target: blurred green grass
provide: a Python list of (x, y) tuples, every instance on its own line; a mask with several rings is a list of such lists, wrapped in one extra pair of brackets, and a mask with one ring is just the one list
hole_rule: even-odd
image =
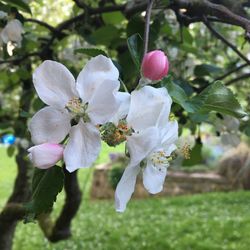
[[(32, 223), (25, 225), (19, 222), (14, 242), (14, 250), (80, 250), (84, 249), (91, 250), (117, 250), (139, 249), (162, 250), (235, 250), (248, 250), (250, 245), (250, 192), (213, 193), (198, 195), (167, 198), (155, 198), (140, 200), (134, 200), (130, 201), (128, 208), (124, 214), (115, 213), (113, 201), (93, 201), (89, 200), (88, 194), (91, 178), (92, 169), (79, 170), (80, 184), (86, 190), (83, 201), (79, 211), (72, 224), (72, 229), (73, 235), (71, 239), (54, 244), (49, 243), (44, 237), (37, 224)], [(4, 149), (0, 148), (1, 165), (0, 168), (0, 199), (1, 205), (10, 191), (15, 173), (14, 159), (8, 159)], [(55, 208), (54, 216), (59, 213), (64, 197), (63, 193), (59, 195)], [(105, 145), (103, 151), (98, 161), (102, 162), (108, 159), (104, 155), (111, 151)], [(122, 148), (116, 148), (116, 151), (122, 151)]]

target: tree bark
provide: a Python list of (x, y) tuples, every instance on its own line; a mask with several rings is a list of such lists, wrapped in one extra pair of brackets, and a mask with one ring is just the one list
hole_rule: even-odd
[(69, 238), (71, 235), (71, 222), (72, 220), (75, 216), (78, 210), (81, 203), (82, 195), (82, 193), (79, 187), (77, 176), (77, 171), (70, 173), (64, 168), (65, 178), (65, 182), (64, 186), (66, 195), (65, 202), (64, 206), (60, 215), (57, 220), (53, 229), (52, 234), (49, 239), (51, 242), (55, 242), (60, 241), (60, 240)]
[(23, 158), (26, 154), (25, 150), (19, 147), (19, 151), (16, 159), (18, 171), (14, 186), (14, 189), (12, 193), (3, 210), (0, 215), (0, 250), (11, 250), (12, 248), (13, 240), (16, 226), (18, 221), (23, 218), (24, 214), (24, 209), (21, 203), (26, 201), (29, 197), (28, 171), (28, 162)]

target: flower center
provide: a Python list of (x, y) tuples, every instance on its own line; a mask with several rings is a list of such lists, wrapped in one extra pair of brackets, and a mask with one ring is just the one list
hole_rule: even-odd
[(169, 158), (164, 151), (159, 151), (152, 153), (150, 159), (152, 162), (154, 166), (155, 167), (159, 170), (161, 170), (164, 166), (164, 168), (168, 168), (169, 164)]
[(82, 103), (82, 100), (79, 98), (75, 97), (69, 101), (66, 106), (66, 109), (75, 116), (73, 117), (76, 118), (81, 118), (85, 121), (83, 122), (89, 122), (90, 120), (86, 111), (88, 107), (88, 103)]

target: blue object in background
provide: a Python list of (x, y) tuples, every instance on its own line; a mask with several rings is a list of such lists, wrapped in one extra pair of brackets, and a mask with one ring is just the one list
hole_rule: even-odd
[(13, 145), (15, 143), (16, 137), (14, 135), (10, 134), (7, 134), (1, 137), (1, 142), (6, 145)]

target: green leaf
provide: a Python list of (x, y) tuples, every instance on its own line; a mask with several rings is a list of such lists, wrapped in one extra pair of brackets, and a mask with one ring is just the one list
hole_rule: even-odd
[(96, 44), (101, 44), (107, 46), (111, 45), (112, 40), (119, 36), (119, 31), (115, 26), (111, 25), (107, 25), (100, 28), (93, 32), (92, 37), (94, 40)]
[[(188, 112), (190, 112), (192, 113), (196, 111), (199, 107), (199, 106), (200, 105), (195, 102), (191, 103), (190, 99), (185, 92), (180, 86), (176, 84), (172, 81), (171, 77), (166, 77), (162, 82), (162, 86), (165, 86), (167, 89), (171, 97), (173, 98), (174, 102), (178, 103), (181, 106)], [(197, 104), (198, 106), (198, 108), (197, 109)]]
[(106, 24), (111, 24), (115, 25), (120, 24), (123, 20), (124, 22), (125, 18), (123, 14), (119, 11), (115, 11), (111, 13), (103, 13), (102, 16), (103, 19)]
[(182, 30), (182, 32), (183, 38), (185, 43), (192, 44), (193, 40), (193, 38), (191, 34), (188, 29), (184, 27)]
[(107, 56), (106, 52), (100, 49), (94, 48), (79, 48), (81, 49), (77, 49), (73, 52), (78, 53), (85, 54), (89, 56), (94, 57), (100, 55), (102, 55)]
[(217, 67), (213, 65), (207, 64), (200, 64), (202, 65), (197, 65), (194, 70), (194, 74), (199, 77), (201, 77), (214, 74), (219, 73), (221, 72), (221, 68)]
[(246, 114), (243, 110), (241, 106), (231, 90), (221, 83), (221, 82), (218, 81), (209, 86), (199, 95), (199, 99), (203, 99), (203, 101), (202, 110), (215, 111), (219, 112), (223, 114), (226, 114), (239, 118), (246, 116)]
[(198, 48), (185, 43), (181, 44), (179, 46), (180, 49), (188, 53), (194, 54), (195, 55), (199, 55), (199, 53)]
[(143, 17), (140, 15), (134, 15), (132, 18), (131, 17), (127, 26), (127, 37), (129, 37), (133, 35), (138, 33), (142, 38), (144, 34), (144, 27), (145, 23)]
[[(195, 97), (190, 98), (182, 88), (171, 80), (171, 77), (166, 77), (162, 82), (162, 86), (164, 86), (167, 88), (170, 95), (174, 101), (184, 108), (187, 112), (191, 113), (195, 113), (199, 112), (200, 114), (204, 114), (210, 111), (215, 111), (219, 112), (223, 114), (227, 114), (238, 118), (242, 118), (246, 115), (238, 101), (230, 89), (218, 81), (214, 83), (209, 86), (198, 95), (194, 96)], [(205, 119), (205, 116), (203, 115), (202, 119)]]
[(58, 194), (62, 191), (64, 182), (64, 176), (63, 169), (58, 166), (54, 166), (46, 170), (40, 169), (35, 169), (32, 181), (32, 198), (30, 202), (26, 205), (28, 216), (32, 214), (35, 216), (41, 213), (49, 212), (52, 208)]
[(28, 4), (21, 0), (2, 0), (2, 2), (4, 2), (9, 5), (15, 7), (19, 10), (26, 12), (30, 14), (32, 14), (31, 11), (31, 10)]
[(138, 71), (140, 71), (140, 67), (142, 58), (143, 50), (143, 41), (140, 35), (138, 34), (134, 34), (127, 39), (127, 43), (129, 51), (131, 55), (132, 59), (136, 66)]
[(199, 112), (195, 112), (197, 113), (193, 113), (189, 115), (189, 116), (191, 120), (191, 122), (194, 121), (192, 122), (199, 123), (204, 122), (208, 120), (209, 116), (209, 115), (206, 111), (205, 113)]

